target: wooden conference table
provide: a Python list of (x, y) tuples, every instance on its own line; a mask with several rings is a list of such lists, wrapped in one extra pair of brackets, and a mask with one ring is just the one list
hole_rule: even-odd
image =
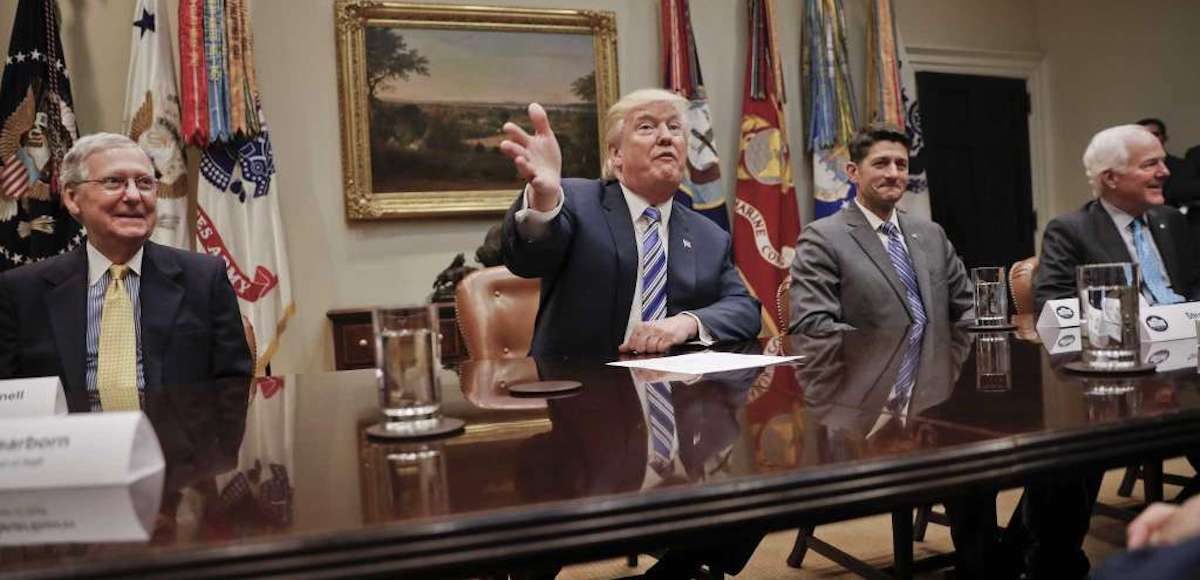
[[(1011, 333), (983, 336), (952, 329), (929, 329), (916, 339), (902, 332), (851, 332), (822, 337), (790, 337), (734, 347), (739, 352), (803, 354), (803, 363), (712, 375), (670, 383), (679, 449), (670, 474), (649, 470), (642, 376), (589, 359), (474, 361), (443, 373), (445, 414), (467, 420), (464, 434), (415, 444), (375, 441), (364, 432), (379, 419), (374, 371), (351, 371), (174, 387), (147, 394), (145, 405), (167, 458), (166, 485), (150, 542), (0, 546), (0, 575), (27, 577), (167, 575), (174, 577), (259, 575), (328, 576), (393, 575), (447, 577), (489, 574), (539, 563), (568, 563), (651, 550), (731, 531), (769, 531), (830, 522), (933, 502), (977, 486), (1013, 487), (1035, 478), (1176, 456), (1200, 446), (1200, 381), (1195, 364), (1196, 342), (1171, 352), (1192, 360), (1181, 369), (1131, 377), (1081, 377), (1059, 369), (1079, 353), (1050, 355), (1042, 345)], [(568, 378), (584, 384), (574, 395), (551, 399), (516, 398), (507, 393), (508, 384)], [(904, 359), (919, 360), (911, 393), (897, 404), (895, 387)]]

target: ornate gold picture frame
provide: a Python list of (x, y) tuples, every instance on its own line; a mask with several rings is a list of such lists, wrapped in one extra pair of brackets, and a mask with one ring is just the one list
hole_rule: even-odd
[(510, 120), (530, 130), (525, 105), (535, 101), (544, 105), (564, 152), (564, 176), (599, 177), (604, 149), (599, 125), (606, 110), (618, 95), (615, 15), (607, 11), (411, 4), (366, 0), (337, 0), (335, 6), (342, 161), (346, 219), (365, 220), (494, 214), (505, 211), (522, 185), (509, 160), (498, 151), (503, 122)]

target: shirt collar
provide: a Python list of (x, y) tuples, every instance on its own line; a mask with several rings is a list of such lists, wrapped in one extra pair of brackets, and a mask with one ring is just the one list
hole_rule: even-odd
[(1136, 218), (1112, 204), (1103, 198), (1099, 198), (1101, 205), (1110, 216), (1118, 230), (1122, 232), (1127, 231), (1130, 225)]
[[(873, 231), (878, 232), (880, 227), (884, 222), (874, 213), (861, 204), (856, 195), (854, 202), (866, 218)], [(895, 227), (897, 231), (900, 231), (897, 216), (898, 212), (893, 208), (888, 220), (886, 221)]]
[[(618, 182), (620, 186), (630, 212), (631, 219), (635, 225), (643, 213), (650, 205), (645, 199), (630, 190), (622, 183)], [(668, 226), (670, 219), (673, 200), (674, 199), (670, 198), (664, 202), (655, 206), (660, 211), (662, 226)]]
[[(88, 274), (88, 287), (95, 285), (108, 270), (113, 263), (89, 242), (86, 245), (87, 252)], [(130, 259), (126, 264), (134, 274), (140, 276), (144, 247), (143, 245)]]

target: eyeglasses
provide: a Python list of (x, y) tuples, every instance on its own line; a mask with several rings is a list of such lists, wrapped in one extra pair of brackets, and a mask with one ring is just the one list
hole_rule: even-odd
[(130, 177), (108, 176), (103, 178), (90, 180), (83, 180), (77, 183), (95, 183), (100, 184), (104, 191), (110, 194), (118, 194), (125, 191), (130, 181), (134, 183), (135, 188), (142, 194), (148, 194), (156, 192), (159, 183), (155, 177), (147, 175), (135, 177)]

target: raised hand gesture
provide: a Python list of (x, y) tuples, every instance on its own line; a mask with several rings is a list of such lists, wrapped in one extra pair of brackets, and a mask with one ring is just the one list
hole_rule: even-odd
[(541, 211), (548, 211), (554, 208), (557, 203), (561, 184), (562, 157), (558, 142), (552, 130), (545, 110), (538, 103), (531, 103), (528, 108), (534, 134), (530, 134), (512, 122), (505, 123), (502, 129), (508, 138), (500, 143), (500, 150), (513, 161), (519, 175), (529, 183), (532, 191), (529, 202), (532, 208)]

